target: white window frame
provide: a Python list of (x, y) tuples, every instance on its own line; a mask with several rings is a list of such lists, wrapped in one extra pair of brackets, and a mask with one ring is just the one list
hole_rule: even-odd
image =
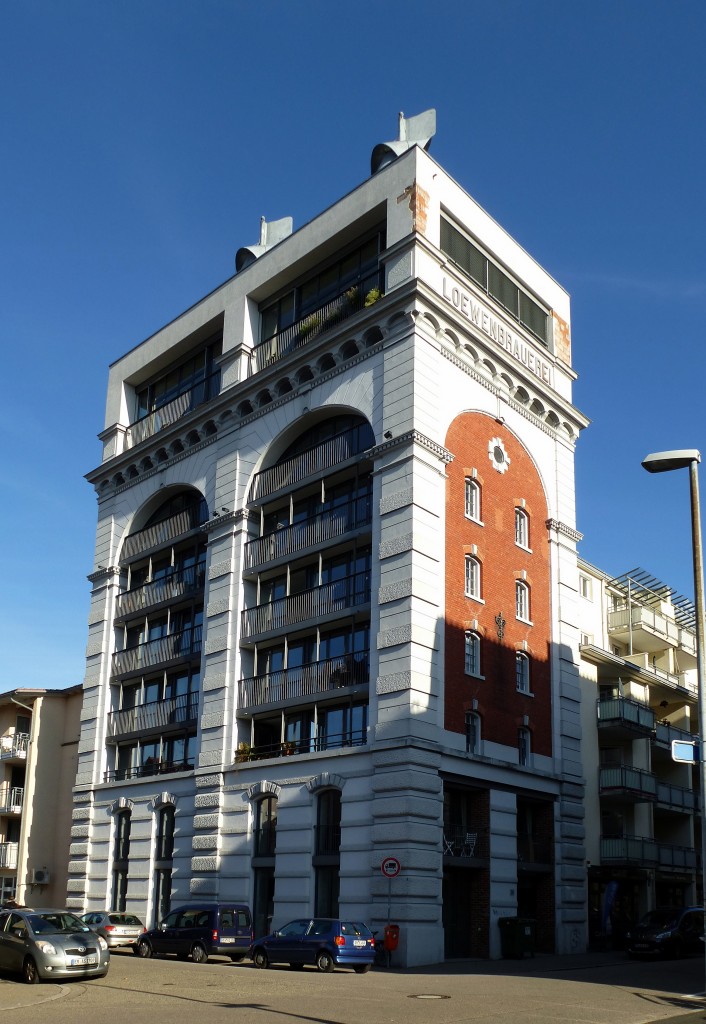
[(523, 580), (516, 580), (515, 585), (515, 599), (516, 618), (521, 621), (531, 623), (530, 614), (530, 586)]
[(530, 660), (528, 655), (522, 651), (516, 651), (516, 687), (518, 692), (527, 694), (531, 693), (530, 684)]
[(529, 541), (529, 516), (525, 510), (519, 506), (515, 508), (515, 541), (516, 545), (526, 550), (530, 550)]
[(465, 557), (465, 563), (464, 590), (465, 596), (480, 601), (481, 599), (481, 564), (479, 560), (475, 555), (467, 554)]
[(481, 487), (477, 480), (471, 477), (466, 477), (464, 483), (464, 513), (466, 518), (475, 522), (481, 523)]
[(530, 766), (532, 757), (531, 740), (531, 734), (529, 729), (523, 726), (518, 729), (518, 761), (519, 765), (526, 767)]
[(464, 668), (465, 674), (476, 677), (481, 677), (481, 639), (479, 634), (473, 630), (466, 630), (464, 637)]
[(581, 597), (587, 600), (592, 600), (592, 582), (590, 578), (582, 574), (579, 574), (579, 592)]

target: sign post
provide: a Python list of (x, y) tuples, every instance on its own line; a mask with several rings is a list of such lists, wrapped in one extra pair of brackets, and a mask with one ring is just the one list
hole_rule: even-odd
[[(389, 856), (384, 858), (381, 864), (381, 868), (382, 874), (388, 879), (388, 890), (387, 894), (388, 898), (387, 917), (388, 928), (391, 923), (391, 886), (392, 878), (397, 877), (401, 870), (401, 866), (400, 861), (395, 857)], [(386, 956), (387, 966), (390, 967), (391, 957), (390, 951), (386, 950)]]

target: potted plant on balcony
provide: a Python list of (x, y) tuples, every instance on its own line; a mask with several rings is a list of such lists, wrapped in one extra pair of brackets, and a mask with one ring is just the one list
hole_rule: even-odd
[(243, 763), (251, 760), (252, 749), (250, 744), (243, 741), (238, 744), (236, 755), (236, 763)]
[(370, 289), (366, 295), (364, 303), (365, 307), (371, 306), (377, 302), (382, 296), (382, 293), (380, 289), (375, 287)]

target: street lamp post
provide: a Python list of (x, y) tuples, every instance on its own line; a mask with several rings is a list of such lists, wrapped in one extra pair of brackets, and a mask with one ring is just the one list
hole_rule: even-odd
[[(651, 473), (665, 472), (689, 467), (690, 481), (692, 544), (695, 600), (699, 739), (699, 762), (702, 884), (702, 904), (706, 902), (706, 816), (705, 812), (706, 790), (706, 702), (704, 664), (706, 648), (704, 629), (704, 575), (698, 477), (697, 467), (701, 459), (700, 451), (694, 449), (659, 452), (648, 455), (642, 462), (642, 466)], [(704, 954), (706, 959), (706, 943)]]

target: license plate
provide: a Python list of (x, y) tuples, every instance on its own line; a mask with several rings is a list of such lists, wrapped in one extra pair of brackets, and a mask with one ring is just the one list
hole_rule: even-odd
[(92, 965), (97, 962), (95, 956), (87, 956), (85, 957), (79, 957), (71, 958), (70, 966), (74, 967), (81, 966)]
[(354, 947), (363, 947), (367, 946), (367, 942), (364, 940), (355, 939), (353, 942)]
[(235, 940), (234, 937), (227, 937), (223, 936), (222, 938), (221, 936), (221, 943), (224, 944), (234, 944)]

